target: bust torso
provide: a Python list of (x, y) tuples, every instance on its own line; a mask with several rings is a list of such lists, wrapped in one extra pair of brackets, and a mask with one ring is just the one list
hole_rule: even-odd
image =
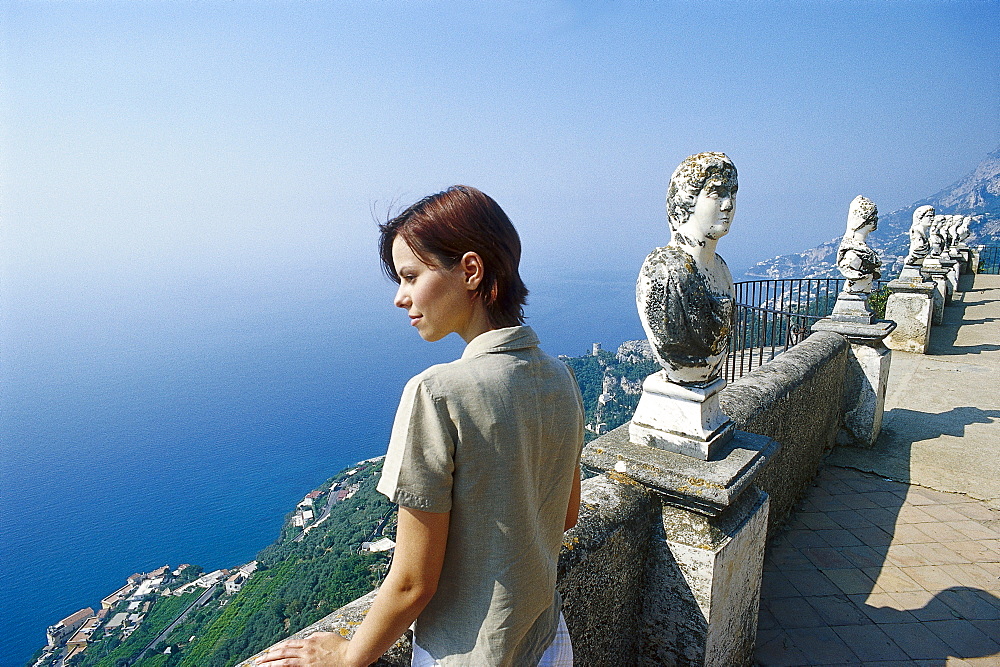
[(718, 376), (728, 350), (728, 342), (734, 319), (733, 283), (728, 267), (719, 255), (714, 255), (714, 266), (699, 267), (692, 256), (681, 247), (669, 245), (656, 249), (646, 257), (639, 274), (636, 290), (637, 308), (654, 356), (664, 369), (669, 379), (680, 384), (698, 384), (707, 382)]

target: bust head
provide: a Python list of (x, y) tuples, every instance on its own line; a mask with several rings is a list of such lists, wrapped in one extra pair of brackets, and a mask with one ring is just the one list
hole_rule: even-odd
[(970, 234), (970, 227), (972, 220), (972, 216), (966, 216), (962, 218), (962, 222), (958, 229), (959, 237), (960, 241), (965, 241)]
[(942, 231), (948, 245), (952, 245), (954, 241), (956, 221), (959, 219), (959, 216), (953, 215), (947, 215)]
[(918, 231), (921, 235), (926, 236), (935, 216), (935, 210), (933, 206), (925, 205), (916, 209), (913, 213), (910, 231)]
[(669, 184), (666, 202), (669, 225), (675, 236), (679, 233), (695, 242), (707, 239), (716, 240), (727, 233), (734, 214), (736, 193), (738, 188), (737, 171), (733, 163), (725, 154), (717, 152), (705, 152), (687, 157), (674, 171)]
[(859, 235), (863, 238), (869, 233), (877, 229), (878, 215), (877, 207), (874, 202), (867, 198), (859, 195), (850, 204), (847, 226), (847, 233)]

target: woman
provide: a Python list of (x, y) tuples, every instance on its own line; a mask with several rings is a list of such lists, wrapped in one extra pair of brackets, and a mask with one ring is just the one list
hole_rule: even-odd
[(460, 360), (431, 367), (407, 382), (398, 410), (378, 490), (400, 505), (393, 564), (361, 626), (349, 642), (335, 633), (318, 633), (301, 641), (289, 640), (270, 650), (256, 662), (267, 667), (313, 667), (332, 665), (370, 665), (414, 624), (413, 665), (572, 665), (572, 654), (555, 587), (556, 567), (563, 532), (575, 525), (579, 506), (579, 460), (583, 437), (583, 409), (578, 387), (568, 366), (542, 352), (532, 328), (522, 325), (527, 290), (519, 278), (520, 241), (512, 224), (497, 203), (474, 187), (456, 186), (418, 202), (381, 227), (380, 254), (386, 272), (399, 286), (394, 303), (405, 310), (422, 339), (433, 342), (455, 332), (468, 343)]

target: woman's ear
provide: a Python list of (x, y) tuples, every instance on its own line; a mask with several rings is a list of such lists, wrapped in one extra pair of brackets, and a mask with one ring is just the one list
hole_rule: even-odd
[(462, 257), (460, 261), (460, 265), (462, 269), (466, 288), (471, 291), (476, 290), (484, 278), (484, 264), (482, 259), (476, 252), (467, 252)]

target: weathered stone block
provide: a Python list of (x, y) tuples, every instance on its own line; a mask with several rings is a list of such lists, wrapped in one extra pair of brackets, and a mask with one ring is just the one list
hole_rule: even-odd
[(845, 376), (843, 411), (843, 427), (837, 439), (838, 444), (848, 444), (861, 447), (871, 447), (880, 433), (891, 355), (891, 351), (882, 342), (896, 327), (895, 322), (883, 320), (871, 325), (852, 324), (824, 319), (813, 324), (813, 331), (832, 331), (845, 336), (851, 344), (851, 354), (848, 361)]
[(949, 258), (945, 257), (936, 258), (932, 257), (924, 260), (922, 273), (929, 278), (937, 282), (940, 280), (944, 280), (944, 300), (945, 304), (950, 304), (954, 294), (957, 289), (958, 277), (957, 263)]
[(954, 295), (958, 290), (960, 271), (959, 265), (957, 261), (952, 260), (949, 267), (948, 263), (943, 261), (942, 264), (947, 266), (948, 270), (947, 277), (950, 295), (946, 302), (950, 303)]
[(741, 496), (736, 504), (719, 517), (711, 518), (679, 508), (664, 506), (659, 536), (654, 542), (647, 582), (643, 637), (646, 641), (640, 665), (696, 665), (727, 667), (751, 664), (756, 633), (763, 557), (767, 527), (768, 505), (767, 495), (754, 487)]
[(881, 344), (856, 343), (852, 341), (852, 355), (848, 363), (845, 386), (844, 429), (838, 437), (838, 443), (866, 447), (874, 445), (881, 428), (886, 390), (891, 358), (891, 350)]
[(566, 533), (559, 560), (557, 588), (563, 599), (563, 609), (572, 640), (576, 664), (583, 665), (633, 665), (639, 663), (643, 644), (640, 633), (646, 584), (647, 566), (652, 543), (651, 531), (660, 514), (660, 503), (645, 487), (622, 475), (612, 473), (585, 480), (582, 485), (580, 518), (576, 527)]
[(868, 294), (854, 294), (841, 291), (838, 295), (830, 318), (836, 321), (851, 322), (870, 324), (874, 322), (875, 318), (868, 305)]
[(737, 497), (750, 487), (755, 475), (780, 448), (778, 443), (767, 437), (736, 431), (718, 460), (705, 461), (688, 456), (631, 442), (624, 425), (585, 446), (582, 460), (586, 467), (593, 470), (618, 472), (641, 483), (660, 495), (664, 503), (688, 509), (709, 516), (718, 516), (736, 501)]
[(935, 284), (914, 280), (897, 280), (889, 283), (890, 294), (886, 307), (886, 319), (896, 322), (897, 326), (885, 339), (885, 345), (890, 349), (925, 354), (929, 346), (934, 302)]
[(925, 279), (933, 281), (935, 285), (935, 289), (932, 318), (932, 324), (938, 325), (943, 322), (944, 309), (946, 304), (950, 301), (949, 288), (950, 290), (950, 283), (947, 278), (947, 269), (937, 261), (925, 260), (921, 272)]
[(919, 264), (904, 264), (903, 268), (900, 273), (898, 279), (901, 280), (922, 279), (920, 272), (921, 268)]
[(975, 273), (976, 269), (976, 264), (973, 263), (973, 253), (971, 249), (963, 243), (959, 247), (961, 273), (965, 274), (968, 273)]
[(670, 381), (664, 372), (660, 371), (647, 377), (643, 384), (643, 391), (629, 427), (630, 440), (634, 443), (678, 453), (704, 460), (715, 459), (731, 438), (734, 426), (731, 420), (721, 411), (718, 393), (725, 387), (726, 381), (721, 377), (705, 387), (681, 385)]

